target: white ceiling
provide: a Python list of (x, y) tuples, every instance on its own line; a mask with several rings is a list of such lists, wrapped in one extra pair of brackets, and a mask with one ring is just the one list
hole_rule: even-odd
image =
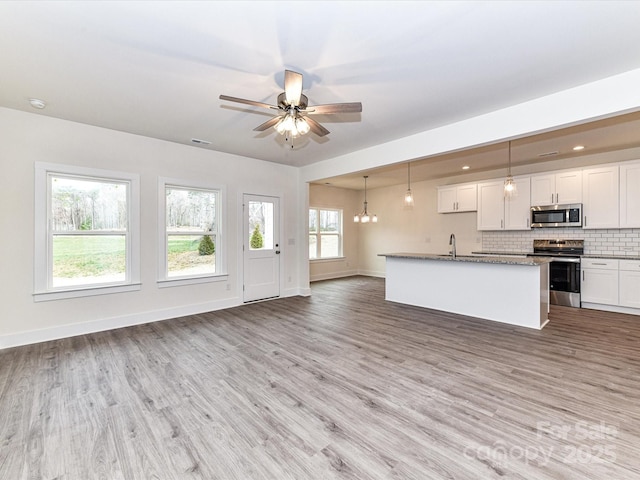
[[(0, 1), (0, 106), (192, 145), (192, 137), (213, 142), (205, 148), (296, 166), (308, 165), (581, 85), (640, 67), (640, 4), (634, 1), (462, 2), (445, 1), (303, 2), (264, 1), (198, 2), (50, 2)], [(220, 101), (217, 96), (223, 94), (274, 104), (283, 87), (284, 69), (291, 69), (304, 74), (303, 89), (312, 104), (361, 101), (363, 113), (314, 117), (332, 132), (322, 139), (310, 134), (298, 140), (292, 151), (274, 130), (258, 133), (252, 129), (269, 118), (268, 110)], [(449, 155), (425, 161), (424, 176), (434, 178), (458, 171), (458, 157)], [(611, 149), (638, 144), (638, 123), (631, 123), (621, 135), (606, 134), (618, 142)], [(548, 137), (541, 144), (526, 151), (526, 140), (520, 140), (520, 160), (529, 162), (540, 150), (556, 148)], [(495, 149), (505, 152), (505, 145), (483, 148), (471, 156), (496, 158)], [(34, 110), (27, 101), (35, 97), (48, 102), (45, 110)]]

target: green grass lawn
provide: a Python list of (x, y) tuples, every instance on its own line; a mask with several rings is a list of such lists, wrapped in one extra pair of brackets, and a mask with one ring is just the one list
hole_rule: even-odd
[[(72, 236), (54, 236), (53, 251), (53, 276), (63, 278), (86, 277), (124, 273), (126, 264), (125, 251), (125, 237), (120, 235), (106, 236)], [(170, 236), (168, 246), (168, 258), (170, 270), (174, 271), (204, 263), (214, 264), (214, 256), (199, 256), (198, 247), (201, 236), (184, 236)]]

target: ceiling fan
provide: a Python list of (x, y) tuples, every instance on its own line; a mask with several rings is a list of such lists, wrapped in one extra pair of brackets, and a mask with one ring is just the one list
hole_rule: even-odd
[(362, 111), (362, 104), (358, 102), (328, 104), (312, 106), (308, 105), (308, 99), (302, 92), (302, 74), (289, 70), (285, 70), (284, 87), (284, 92), (277, 96), (277, 105), (271, 105), (261, 102), (224, 95), (220, 95), (219, 99), (271, 109), (278, 111), (278, 115), (256, 127), (253, 131), (263, 131), (273, 127), (288, 140), (297, 136), (306, 134), (310, 131), (321, 137), (330, 133), (326, 128), (309, 116), (344, 113), (357, 113)]

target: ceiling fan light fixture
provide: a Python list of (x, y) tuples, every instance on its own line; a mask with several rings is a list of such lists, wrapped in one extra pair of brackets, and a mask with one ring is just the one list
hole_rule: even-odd
[(281, 123), (283, 124), (283, 126), (284, 130), (292, 133), (293, 134), (294, 130), (297, 134), (297, 131), (295, 127), (295, 120), (293, 116), (291, 115), (286, 115)]
[(295, 126), (300, 134), (303, 135), (309, 132), (310, 131), (310, 127), (307, 121), (302, 117), (298, 116), (295, 121)]
[(286, 132), (286, 130), (284, 124), (284, 119), (281, 119), (274, 127), (279, 134), (282, 135)]
[[(334, 114), (357, 113), (362, 112), (362, 104), (357, 102), (340, 103), (308, 106), (308, 97), (302, 93), (303, 77), (301, 73), (285, 70), (284, 91), (277, 98), (277, 105), (272, 105), (262, 102), (224, 95), (218, 96), (222, 100), (278, 111), (278, 115), (256, 127), (254, 131), (262, 132), (272, 127), (281, 135), (286, 135), (287, 141), (301, 135), (311, 132), (320, 137), (324, 137), (331, 132), (311, 118), (305, 118), (306, 115), (319, 114), (325, 115)], [(293, 142), (290, 147), (293, 148)]]

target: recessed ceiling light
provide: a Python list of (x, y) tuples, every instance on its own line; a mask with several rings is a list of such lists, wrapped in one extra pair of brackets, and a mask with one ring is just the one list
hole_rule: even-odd
[(29, 102), (33, 108), (39, 109), (43, 109), (46, 107), (46, 103), (43, 100), (32, 98), (28, 100), (30, 101)]
[(470, 166), (466, 165), (462, 167), (463, 170), (467, 170), (470, 169)]
[(573, 147), (574, 152), (575, 151), (579, 151), (584, 149), (585, 147), (582, 145), (577, 145)]

